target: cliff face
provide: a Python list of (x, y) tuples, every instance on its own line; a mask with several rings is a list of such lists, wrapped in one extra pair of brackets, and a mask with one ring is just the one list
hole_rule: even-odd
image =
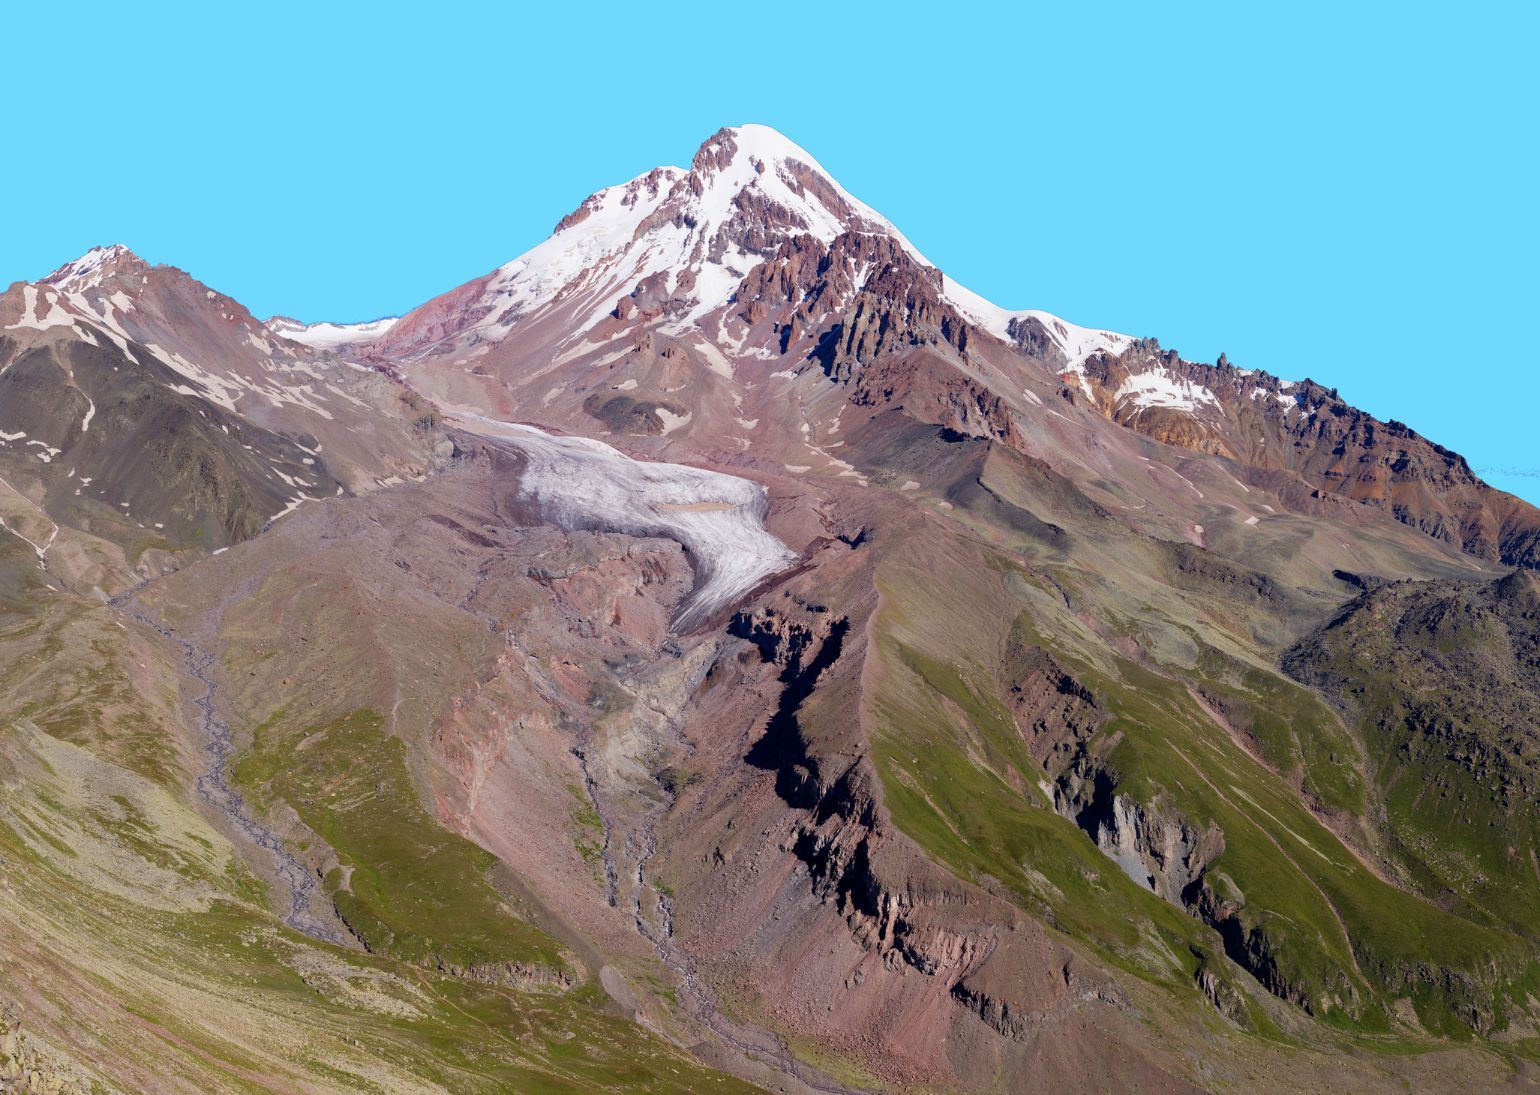
[(1145, 339), (1119, 354), (1094, 354), (1079, 370), (1065, 374), (1074, 390), (1112, 420), (1168, 444), (1233, 460), (1248, 470), (1259, 485), (1280, 471), (1297, 477), (1315, 491), (1381, 509), (1402, 522), (1480, 558), (1531, 568), (1540, 565), (1540, 516), (1533, 507), (1482, 482), (1461, 456), (1423, 437), (1400, 421), (1382, 422), (1344, 402), (1335, 391), (1308, 380), (1292, 383), (1222, 362), (1212, 365), (1189, 362)]
[[(752, 689), (770, 701), (771, 712), (745, 741), (711, 743), (699, 737), (693, 763), (704, 775), (674, 805), (683, 816), (717, 818), (712, 830), (676, 845), (663, 867), (688, 915), (679, 942), (711, 968), (739, 971), (740, 999), (777, 1026), (846, 1047), (876, 1086), (944, 1082), (981, 1083), (1000, 1069), (1021, 1070), (1048, 1059), (1074, 1059), (1091, 1075), (1107, 1074), (1100, 1049), (1114, 1045), (1122, 1072), (1183, 1088), (1164, 1055), (1140, 1044), (1129, 1025), (1137, 1013), (1125, 992), (992, 891), (939, 869), (889, 815), (882, 779), (862, 754), (871, 747), (850, 705), (866, 703), (859, 681), (872, 670), (862, 607), (855, 618), (794, 593), (736, 615), (727, 630), (742, 643), (722, 647), (697, 701), (715, 712)], [(860, 545), (828, 549), (861, 570), (872, 561)], [(763, 776), (748, 783), (729, 776), (730, 758), (739, 757)]]

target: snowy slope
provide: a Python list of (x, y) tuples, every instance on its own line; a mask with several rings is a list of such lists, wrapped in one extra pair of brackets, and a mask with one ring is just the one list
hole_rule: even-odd
[[(890, 236), (923, 265), (932, 265), (892, 223), (840, 186), (809, 153), (775, 130), (758, 124), (721, 129), (701, 146), (688, 169), (663, 167), (593, 194), (542, 243), (486, 277), (410, 313), (371, 347), (381, 354), (454, 351), (500, 342), (520, 327), (557, 314), (568, 341), (580, 339), (615, 307), (616, 300), (645, 283), (674, 302), (672, 329), (679, 333), (728, 303), (742, 278), (792, 236), (806, 233), (825, 243), (848, 231)], [(1079, 327), (1040, 311), (1012, 311), (999, 307), (947, 278), (943, 289), (948, 302), (983, 329), (1005, 340), (1013, 318), (1038, 318), (1072, 364), (1099, 350), (1120, 348), (1130, 341), (1125, 335)]]
[(330, 349), (343, 345), (369, 342), (382, 336), (398, 321), (399, 317), (388, 317), (362, 323), (344, 324), (325, 322), (306, 324), (281, 316), (274, 316), (266, 322), (266, 328), (274, 334), (292, 341), (320, 349)]

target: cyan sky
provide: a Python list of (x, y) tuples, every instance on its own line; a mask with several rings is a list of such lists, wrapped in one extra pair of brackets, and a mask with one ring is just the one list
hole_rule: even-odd
[(1290, 378), (1313, 376), (1379, 416), (1399, 418), (1465, 455), (1496, 484), (1540, 502), (1540, 382), (1532, 340), (1537, 321), (1538, 4), (1297, 4), (790, 4), (478, 4), (10, 5), (0, 22), (5, 136), (0, 173), (0, 282), (38, 277), (96, 243), (124, 242), (149, 259), (178, 265), (264, 314), (353, 321), (401, 311), (523, 252), (591, 191), (662, 163), (681, 163), (719, 125), (754, 120), (781, 128), (958, 280), (1005, 306), (1048, 308), (1075, 322), (1151, 336), (1199, 361), (1219, 355)]

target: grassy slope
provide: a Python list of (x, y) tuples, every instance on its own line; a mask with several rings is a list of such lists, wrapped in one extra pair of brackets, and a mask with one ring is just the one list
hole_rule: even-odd
[(260, 802), (286, 801), (338, 856), (343, 864), (329, 873), (326, 886), (340, 914), (372, 951), (422, 963), (468, 968), (507, 964), (557, 971), (565, 964), (555, 939), (514, 916), (486, 880), (495, 858), (464, 838), (443, 829), (420, 805), (407, 770), (404, 743), (383, 733), (379, 714), (363, 710), (317, 727), (301, 726), (284, 733), (282, 716), (257, 731), (251, 750), (234, 766), (234, 782)]
[(1351, 714), (1374, 756), (1384, 758), (1371, 772), (1384, 807), (1389, 853), (1420, 891), (1474, 920), (1534, 936), (1534, 908), (1540, 897), (1540, 821), (1532, 807), (1538, 782), (1533, 734), (1540, 706), (1533, 670), (1534, 634), (1532, 608), (1513, 601), (1533, 594), (1534, 580), (1518, 575), (1496, 583), (1458, 587), (1410, 585), (1383, 590), (1368, 597), (1289, 655), (1294, 671), (1322, 684)]
[[(1178, 598), (1112, 603), (1100, 591), (1141, 592), (1140, 578), (1117, 581), (1118, 559), (1089, 548), (1071, 566), (1065, 553), (991, 536), (990, 523), (980, 531), (1007, 550), (979, 547), (977, 557), (930, 543), (888, 563), (878, 577), (885, 604), (875, 629), (884, 686), (871, 702), (877, 764), (896, 823), (961, 875), (1002, 885), (1027, 907), (1124, 968), (1187, 993), (1201, 956), (1223, 951), (1214, 931), (1134, 884), (1071, 823), (1055, 814), (1002, 699), (1010, 682), (999, 679), (1003, 648), (1012, 640), (1042, 643), (1089, 685), (1111, 717), (1092, 743), (1123, 793), (1201, 826), (1215, 823), (1225, 835), (1225, 850), (1210, 867), (1209, 879), (1243, 901), (1242, 921), (1265, 931), (1288, 978), (1303, 987), (1315, 1013), (1337, 1028), (1382, 1047), (1424, 1045), (1425, 1035), (1402, 1021), (1401, 999), (1411, 1004), (1426, 1034), (1468, 1039), (1473, 1026), (1503, 1029), (1535, 979), (1534, 950), (1527, 940), (1453, 915), (1378, 878), (1302, 802), (1295, 783), (1326, 812), (1361, 816), (1367, 808), (1355, 745), (1316, 697), (1281, 676), (1239, 656), (1241, 629), (1223, 618), (1229, 606), (1214, 603), (1209, 619)], [(1193, 635), (1188, 662), (1153, 668), (1120, 654), (1119, 638), (1164, 617), (1169, 630)], [(1248, 718), (1245, 748), (1187, 691), (1188, 682)], [(1077, 595), (1076, 612), (1064, 606), (1065, 588)]]
[[(317, 944), (284, 928), (271, 913), (261, 885), (190, 803), (170, 662), (157, 664), (158, 648), (123, 632), (105, 608), (60, 596), (0, 617), (0, 660), (11, 669), (0, 682), (0, 1000), (18, 1006), (30, 1033), (79, 1070), (133, 1091), (585, 1091), (597, 1088), (644, 1091), (744, 1090), (609, 1010), (605, 995), (592, 983), (564, 993), (532, 992), (452, 977), (428, 965)], [(402, 950), (464, 947), (499, 958), (548, 956), (549, 942), (506, 912), (481, 877), (484, 854), (426, 820), (394, 751), (378, 741), (373, 719), (361, 715), (324, 728), (319, 742), (360, 750), (360, 762), (328, 775), (321, 748), (272, 777), (276, 787), (320, 801), (312, 814), (350, 854), (369, 859), (388, 900), (371, 907)], [(364, 810), (349, 796), (365, 788), (392, 791)], [(441, 927), (433, 919), (467, 912), (471, 920)], [(401, 894), (393, 889), (407, 869), (418, 872)], [(348, 822), (360, 815), (370, 822), (353, 832)]]

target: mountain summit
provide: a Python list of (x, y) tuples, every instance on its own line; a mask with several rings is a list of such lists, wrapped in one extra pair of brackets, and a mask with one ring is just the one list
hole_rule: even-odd
[[(377, 349), (384, 356), (442, 355), (504, 339), (514, 332), (558, 325), (568, 341), (587, 333), (611, 311), (617, 296), (642, 286), (643, 294), (666, 301), (675, 327), (684, 328), (727, 306), (743, 277), (788, 241), (804, 235), (825, 245), (846, 234), (876, 235), (892, 240), (918, 265), (931, 266), (890, 222), (842, 188), (809, 153), (770, 127), (747, 125), (719, 130), (698, 149), (688, 170), (662, 166), (624, 183), (596, 192), (559, 222), (550, 239), (496, 271), (408, 313)], [(1127, 341), (1119, 336), (1076, 328), (1041, 312), (1005, 312), (948, 280), (942, 293), (971, 319), (1004, 338), (1013, 320), (1037, 319), (1045, 323), (1049, 338), (1074, 358)]]

